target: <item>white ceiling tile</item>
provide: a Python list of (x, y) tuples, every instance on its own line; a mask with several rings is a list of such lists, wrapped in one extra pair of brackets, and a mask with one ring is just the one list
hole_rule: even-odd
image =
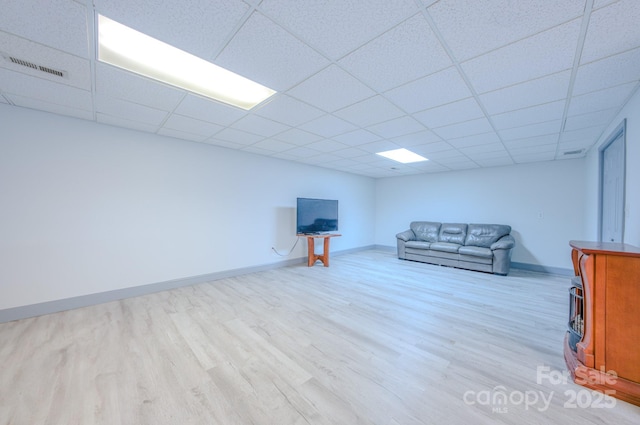
[(552, 161), (555, 157), (555, 152), (549, 151), (550, 152), (534, 153), (536, 154), (531, 153), (521, 154), (516, 155), (512, 154), (513, 159), (517, 164), (526, 163), (540, 162), (545, 161)]
[(217, 57), (215, 63), (252, 80), (278, 91), (286, 91), (304, 79), (317, 72), (328, 65), (328, 60), (290, 34), (260, 13), (253, 13), (238, 32)]
[(579, 140), (588, 141), (592, 144), (596, 142), (601, 135), (604, 129), (604, 126), (598, 126), (596, 127), (592, 127), (584, 128), (579, 130), (567, 131), (563, 131), (560, 137), (560, 142), (562, 143), (574, 141)]
[(495, 144), (491, 144), (479, 146), (473, 146), (465, 148), (461, 148), (460, 151), (474, 161), (478, 159), (500, 158), (509, 157), (509, 154), (505, 148), (500, 142)]
[(448, 151), (452, 151), (453, 150), (457, 152), (449, 143), (440, 141), (438, 142), (428, 143), (412, 147), (411, 150), (422, 155), (432, 156), (436, 153)]
[(390, 141), (384, 140), (374, 142), (358, 146), (358, 148), (371, 153), (375, 153), (401, 148), (398, 145)]
[(322, 139), (322, 137), (318, 135), (311, 133), (295, 128), (290, 128), (290, 129), (276, 135), (274, 138), (283, 141), (300, 146)]
[(101, 63), (96, 63), (96, 82), (95, 86), (96, 92), (117, 98), (152, 107), (159, 109), (170, 111), (174, 109), (186, 95), (185, 91), (137, 75), (118, 68)]
[(322, 153), (318, 151), (307, 147), (298, 147), (293, 149), (286, 151), (286, 154), (295, 157), (299, 159), (302, 158), (306, 158), (318, 155)]
[(320, 153), (320, 154), (308, 157), (303, 158), (302, 161), (309, 164), (319, 165), (324, 166), (326, 163), (340, 159), (339, 157), (330, 153)]
[(565, 71), (529, 81), (505, 88), (479, 95), (480, 100), (489, 114), (493, 115), (560, 100), (566, 98), (569, 88), (571, 71)]
[(458, 149), (481, 145), (486, 145), (500, 143), (500, 139), (498, 135), (494, 132), (488, 132), (483, 134), (478, 134), (452, 139), (447, 139), (447, 142), (452, 146)]
[(243, 110), (192, 94), (188, 94), (174, 111), (176, 113), (209, 122), (221, 125), (229, 125), (242, 117), (247, 113)]
[[(436, 152), (429, 153), (429, 160), (432, 160), (438, 162), (445, 160), (467, 160), (468, 158), (464, 155), (457, 149), (447, 149), (449, 150), (444, 150)], [(422, 150), (419, 147), (418, 150)]]
[(478, 164), (470, 160), (467, 161), (459, 162), (451, 164), (447, 164), (447, 167), (452, 170), (462, 170), (479, 168)]
[(609, 124), (613, 119), (618, 111), (618, 108), (614, 108), (573, 116), (567, 118), (564, 129), (566, 131), (571, 131), (594, 126), (601, 126)]
[(527, 138), (512, 140), (503, 141), (505, 146), (510, 152), (515, 149), (526, 148), (548, 145), (557, 145), (559, 137), (559, 134), (549, 134), (551, 135), (546, 135)]
[(465, 147), (459, 149), (462, 153), (468, 156), (472, 156), (487, 157), (483, 154), (490, 153), (492, 154), (488, 156), (496, 157), (497, 156), (506, 155), (506, 150), (502, 143), (495, 143), (489, 144)]
[(638, 81), (640, 78), (640, 48), (633, 50), (584, 65), (579, 67), (574, 86), (573, 94), (576, 95), (611, 87), (625, 83)]
[(381, 137), (363, 129), (360, 129), (353, 131), (336, 136), (333, 137), (333, 139), (342, 143), (346, 144), (350, 146), (355, 146), (380, 140)]
[(120, 118), (129, 119), (133, 117), (140, 122), (156, 126), (161, 124), (168, 115), (167, 111), (163, 111), (134, 103), (108, 97), (107, 95), (96, 96), (96, 112)]
[(191, 0), (187, 3), (176, 1), (148, 0), (94, 0), (97, 11), (107, 17), (160, 40), (207, 60), (211, 60), (213, 54), (221, 48), (231, 33), (249, 9), (247, 4), (239, 0)]
[(555, 154), (558, 146), (557, 143), (553, 143), (553, 144), (530, 146), (519, 147), (508, 149), (512, 156), (522, 157), (523, 155), (540, 154), (547, 154), (551, 153)]
[(513, 159), (509, 156), (504, 156), (506, 157), (502, 157), (482, 159), (474, 158), (474, 161), (482, 167), (497, 167), (502, 166), (513, 165), (514, 163)]
[(288, 94), (301, 100), (311, 103), (320, 108), (328, 112), (333, 112), (338, 109), (348, 106), (376, 94), (376, 93), (358, 80), (335, 65), (331, 65), (303, 82), (289, 91)]
[(249, 114), (240, 119), (233, 124), (232, 127), (240, 130), (248, 132), (267, 137), (270, 137), (289, 129), (290, 127), (285, 125), (253, 114)]
[[(89, 60), (70, 54), (0, 31), (0, 67), (42, 79), (86, 90), (91, 90), (91, 70)], [(12, 63), (8, 57), (14, 57), (20, 60), (30, 62), (36, 65), (63, 72), (63, 77), (25, 66)]]
[(420, 79), (408, 84), (396, 88), (385, 93), (389, 99), (409, 113), (413, 113), (438, 106), (450, 103), (458, 100), (470, 97), (471, 93), (469, 89), (455, 67), (452, 67)]
[(223, 128), (222, 126), (188, 117), (176, 114), (172, 114), (162, 126), (164, 129), (168, 129), (186, 132), (204, 136), (207, 138), (212, 136)]
[(594, 0), (593, 4), (593, 8), (594, 10), (612, 3), (619, 1), (620, 0)]
[(231, 128), (226, 128), (216, 134), (214, 138), (220, 140), (236, 143), (236, 144), (247, 145), (253, 144), (264, 139), (264, 137)]
[(392, 138), (391, 141), (397, 144), (402, 147), (408, 148), (417, 145), (419, 145), (441, 141), (441, 138), (428, 129), (421, 131), (397, 137)]
[(339, 61), (340, 65), (378, 91), (385, 91), (448, 67), (452, 64), (451, 60), (422, 14), (418, 14), (365, 45)]
[[(18, 106), (57, 114), (67, 116), (88, 120), (93, 120), (93, 115), (92, 111), (84, 109), (79, 109), (36, 99), (20, 96), (18, 95), (4, 94), (14, 105)], [(7, 103), (1, 95), (0, 97), (0, 102)]]
[(333, 115), (327, 114), (300, 126), (301, 129), (327, 138), (352, 131), (356, 129), (354, 125)]
[(493, 128), (487, 119), (483, 117), (478, 119), (471, 120), (460, 123), (432, 129), (433, 132), (444, 139), (450, 139), (485, 133), (493, 131)]
[(365, 151), (358, 148), (345, 148), (347, 149), (342, 149), (336, 152), (335, 153), (341, 157), (346, 158), (351, 158), (349, 159), (361, 157), (365, 155), (370, 154), (369, 153)]
[(425, 130), (424, 126), (410, 116), (405, 116), (370, 126), (369, 130), (385, 138), (392, 138)]
[(507, 129), (499, 130), (499, 133), (503, 140), (512, 140), (522, 138), (546, 135), (559, 133), (562, 124), (562, 120), (551, 121)]
[(438, 28), (445, 38), (457, 59), (462, 61), (538, 33), (582, 15), (584, 8), (584, 0), (567, 0), (557, 1), (535, 0), (522, 1), (500, 0), (442, 0), (427, 9)]
[(579, 115), (600, 110), (621, 107), (628, 98), (634, 91), (638, 84), (633, 82), (589, 93), (582, 95), (571, 97), (568, 116)]
[(204, 144), (205, 143), (216, 146), (221, 147), (232, 149), (240, 150), (246, 147), (246, 145), (245, 144), (235, 143), (230, 141), (222, 140), (214, 138), (209, 138), (204, 141)]
[(8, 104), (9, 103), (8, 99), (4, 97), (4, 96), (0, 94), (0, 103)]
[(418, 11), (414, 1), (409, 0), (373, 0), (369, 1), (347, 0), (332, 0), (320, 2), (312, 1), (286, 0), (265, 0), (260, 5), (260, 10), (267, 14), (299, 36), (308, 43), (326, 54), (332, 59), (337, 59), (376, 36), (393, 27)]
[(45, 79), (38, 78), (28, 75), (0, 68), (0, 89), (7, 95), (15, 95), (45, 102), (51, 104), (55, 104), (66, 107), (88, 111), (93, 111), (93, 103), (90, 91), (64, 85)]
[(0, 26), (3, 30), (19, 36), (57, 49), (62, 52), (66, 52), (82, 58), (88, 58), (87, 20), (87, 13), (86, 8), (78, 3), (66, 0), (48, 0), (44, 2), (40, 0), (18, 0), (16, 1), (2, 1), (0, 17)]
[(466, 163), (468, 163), (470, 160), (467, 156), (456, 150), (457, 155), (453, 156), (443, 157), (438, 159), (434, 159), (434, 161), (447, 167), (453, 164)]
[(461, 66), (478, 93), (483, 93), (572, 68), (582, 20), (577, 19), (494, 51), (461, 64)]
[(306, 147), (322, 152), (332, 152), (344, 149), (348, 147), (347, 145), (329, 139), (325, 139), (310, 144), (305, 146)]
[(186, 131), (184, 131), (163, 127), (157, 131), (157, 134), (164, 136), (185, 140), (188, 140), (198, 142), (203, 142), (207, 140), (207, 136)]
[[(96, 121), (99, 123), (105, 124), (113, 126), (131, 129), (139, 131), (154, 133), (158, 130), (158, 125), (145, 124), (137, 120), (133, 120), (100, 113), (96, 113)], [(182, 139), (185, 137), (176, 137)]]
[(266, 139), (261, 141), (260, 141), (251, 146), (252, 148), (256, 148), (272, 152), (281, 152), (296, 148), (297, 146), (292, 144), (273, 139)]
[(623, 0), (600, 9), (593, 11), (590, 17), (588, 28), (581, 57), (581, 63), (586, 63), (628, 50), (640, 47), (640, 27), (638, 23), (640, 19), (640, 5), (637, 0)]
[(402, 116), (403, 112), (390, 102), (385, 99), (381, 96), (375, 96), (335, 112), (336, 115), (359, 126), (366, 126), (378, 123)]
[(545, 104), (517, 110), (491, 116), (491, 119), (497, 129), (499, 130), (528, 125), (543, 122), (562, 119), (564, 114), (565, 102), (566, 101), (562, 100)]
[(416, 113), (412, 116), (430, 128), (439, 127), (475, 119), (483, 117), (484, 113), (474, 98), (465, 99)]
[(325, 114), (319, 109), (297, 100), (285, 95), (276, 95), (271, 101), (255, 109), (254, 113), (281, 123), (293, 126), (297, 126), (303, 123), (308, 122)]

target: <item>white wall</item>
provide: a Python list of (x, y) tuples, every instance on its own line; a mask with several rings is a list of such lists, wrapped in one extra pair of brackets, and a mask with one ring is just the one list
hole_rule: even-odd
[(581, 159), (523, 164), (512, 166), (380, 179), (377, 183), (376, 196), (376, 243), (380, 245), (396, 246), (395, 234), (408, 228), (410, 221), (428, 221), (507, 224), (512, 226), (512, 233), (516, 239), (512, 261), (547, 267), (571, 269), (569, 239), (584, 239), (583, 222), (585, 160)]
[[(202, 144), (182, 141), (4, 105), (0, 105), (0, 200), (0, 310), (9, 308), (206, 274), (279, 262), (285, 260), (271, 251), (272, 246), (285, 253), (295, 242), (295, 197), (311, 197), (339, 199), (341, 237), (332, 239), (332, 252), (366, 246), (374, 244), (375, 183), (372, 179)], [(306, 241), (301, 241), (288, 259), (305, 257)]]
[(604, 133), (596, 145), (589, 153), (587, 160), (587, 184), (585, 230), (590, 240), (598, 240), (598, 207), (599, 159), (599, 149), (610, 137), (613, 132), (622, 121), (626, 118), (626, 168), (624, 242), (636, 246), (640, 246), (640, 189), (640, 128), (640, 90), (636, 92)]

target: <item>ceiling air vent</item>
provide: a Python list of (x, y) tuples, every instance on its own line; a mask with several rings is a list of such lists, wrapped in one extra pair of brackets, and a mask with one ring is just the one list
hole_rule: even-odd
[(11, 56), (7, 56), (8, 60), (13, 63), (21, 66), (26, 67), (60, 77), (65, 77), (64, 71), (57, 70), (50, 67), (39, 65), (32, 62), (21, 59)]
[(563, 152), (563, 155), (575, 155), (582, 154), (584, 150), (585, 149), (577, 149), (579, 150), (575, 150), (567, 151)]

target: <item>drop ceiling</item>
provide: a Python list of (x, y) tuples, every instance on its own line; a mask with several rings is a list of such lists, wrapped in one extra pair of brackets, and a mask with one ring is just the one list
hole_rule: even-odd
[[(640, 69), (640, 2), (636, 0), (331, 0), (327, 1), (275, 0), (253, 1), (223, 0), (0, 0), (0, 102), (180, 139), (320, 166), (374, 178), (584, 157), (639, 86)], [(249, 111), (218, 103), (96, 61), (95, 14), (101, 14), (279, 91), (273, 98)], [(374, 153), (404, 147), (430, 159), (425, 163), (399, 164)], [(42, 70), (37, 66), (64, 72), (62, 77)], [(33, 64), (36, 68), (10, 61), (10, 57)]]

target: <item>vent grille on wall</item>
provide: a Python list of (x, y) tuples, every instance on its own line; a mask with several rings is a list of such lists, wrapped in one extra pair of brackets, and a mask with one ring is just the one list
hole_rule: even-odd
[(25, 67), (50, 74), (55, 76), (65, 78), (65, 72), (63, 71), (57, 70), (53, 68), (41, 65), (36, 64), (32, 62), (11, 56), (5, 56), (11, 63), (19, 65)]
[(582, 154), (584, 151), (584, 149), (577, 149), (579, 150), (575, 150), (567, 151), (563, 152), (563, 155), (575, 155)]

